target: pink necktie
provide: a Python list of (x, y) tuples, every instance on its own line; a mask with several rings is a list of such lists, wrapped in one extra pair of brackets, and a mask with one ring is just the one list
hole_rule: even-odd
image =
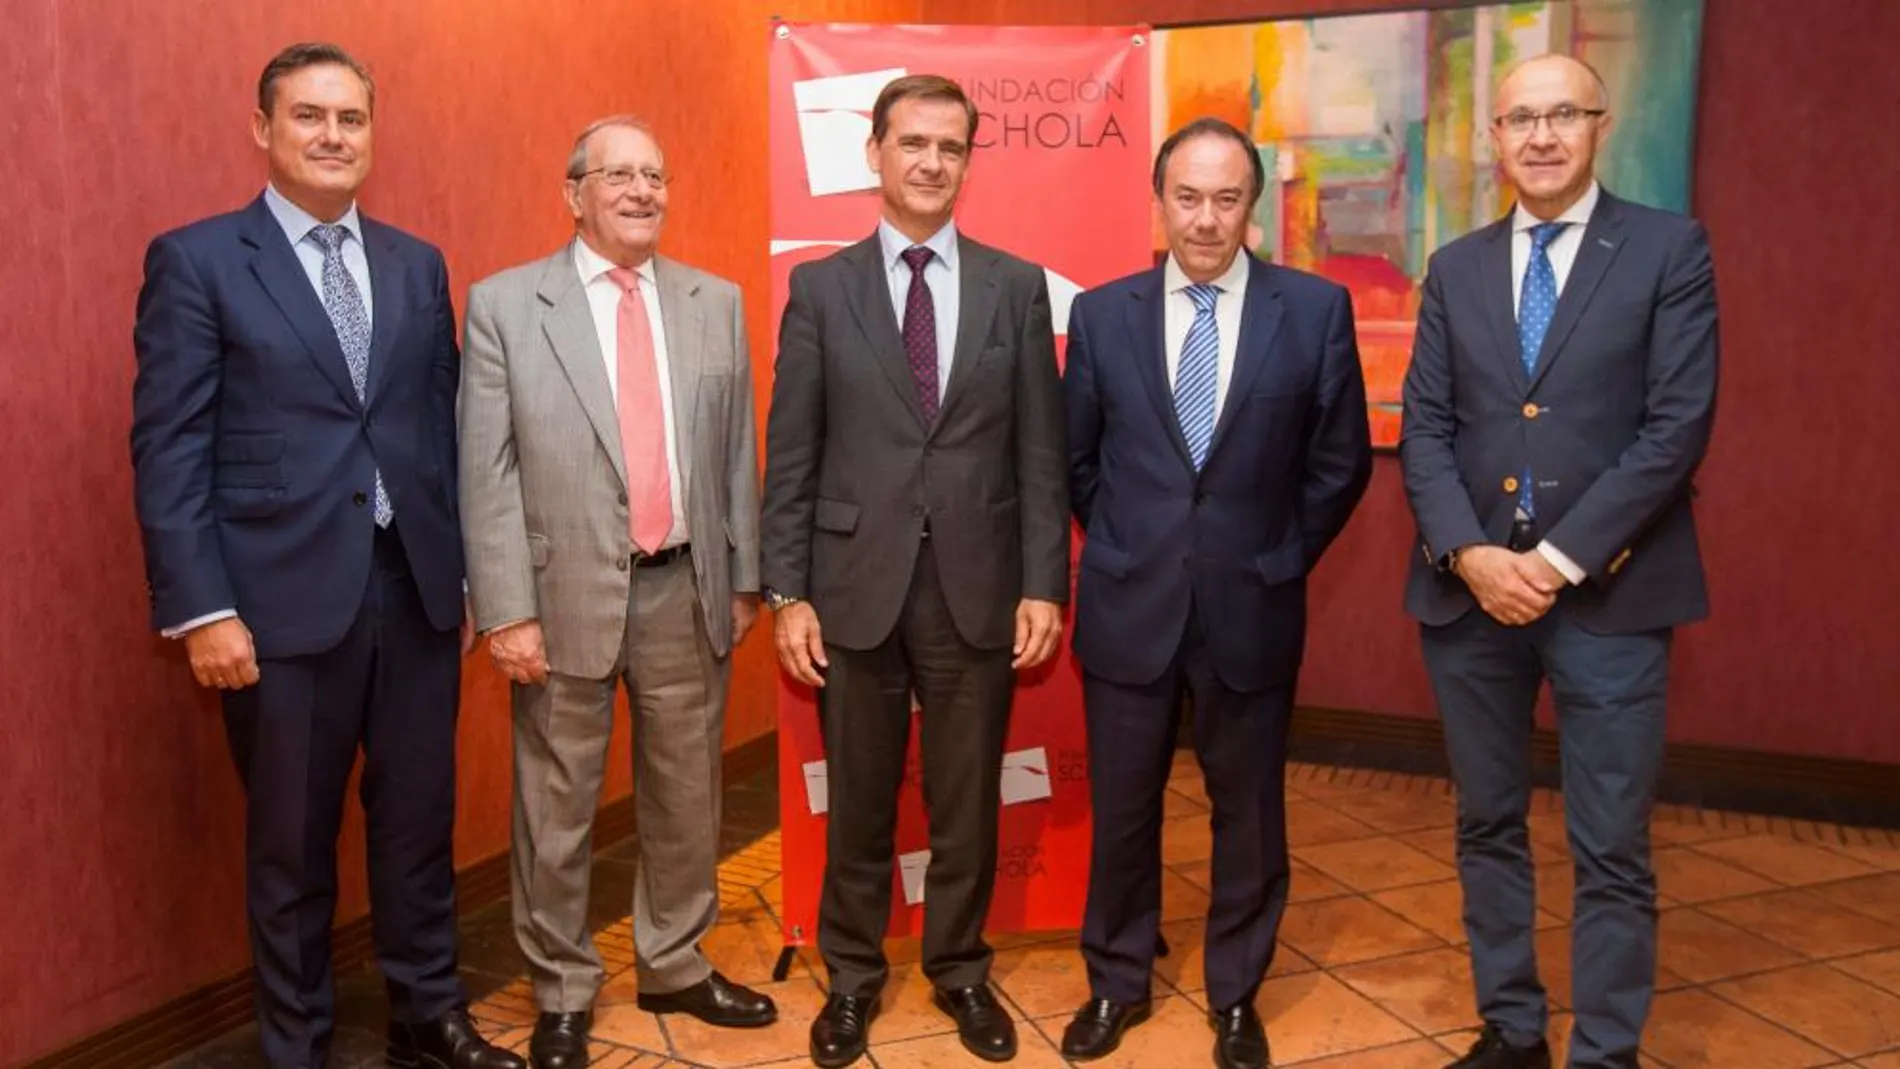
[(617, 406), (623, 453), (628, 477), (630, 537), (643, 553), (653, 554), (661, 548), (672, 528), (671, 486), (666, 453), (664, 412), (652, 331), (636, 270), (622, 267), (610, 270), (607, 275), (623, 290), (618, 307), (617, 340)]

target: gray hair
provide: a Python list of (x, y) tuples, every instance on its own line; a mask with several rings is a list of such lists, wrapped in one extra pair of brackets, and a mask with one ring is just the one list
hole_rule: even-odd
[(631, 114), (616, 114), (596, 120), (583, 128), (576, 138), (568, 159), (565, 174), (568, 180), (577, 180), (587, 169), (588, 145), (593, 135), (602, 129), (617, 127), (633, 129), (645, 134), (657, 142), (651, 126), (644, 120)]

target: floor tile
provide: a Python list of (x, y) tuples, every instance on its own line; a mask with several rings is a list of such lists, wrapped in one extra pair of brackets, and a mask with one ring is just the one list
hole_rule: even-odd
[(1710, 991), (1742, 1006), (1812, 1042), (1845, 1057), (1857, 1057), (1900, 1046), (1900, 997), (1892, 994), (1823, 965), (1808, 965), (1712, 985)]
[(1900, 996), (1900, 951), (1886, 951), (1835, 960), (1830, 963), (1833, 967)]
[(1679, 902), (1696, 903), (1778, 890), (1780, 885), (1762, 876), (1686, 847), (1656, 849), (1651, 857), (1660, 893)]
[(1657, 995), (1644, 1039), (1646, 1048), (1674, 1069), (1735, 1069), (1740, 1066), (1781, 1069), (1805, 1069), (1835, 1064), (1838, 1057), (1751, 1013), (1703, 991), (1691, 990)]
[(1876, 868), (1820, 846), (1767, 835), (1752, 835), (1745, 837), (1702, 844), (1696, 848), (1703, 853), (1788, 886), (1821, 883), (1876, 873)]
[(1377, 837), (1380, 833), (1374, 828), (1343, 814), (1320, 801), (1289, 801), (1286, 808), (1288, 845), (1293, 849), (1351, 840)]
[[(957, 1036), (952, 1033), (892, 1042), (876, 1042), (870, 1048), (871, 1056), (881, 1069), (963, 1069), (984, 1064), (966, 1050)], [(1023, 1069), (1062, 1069), (1068, 1065), (1055, 1046), (1035, 1028), (1018, 1024), (1018, 1053), (1009, 1065)], [(882, 1034), (884, 1022), (881, 1018), (872, 1025), (874, 1035)]]
[[(1463, 895), (1461, 882), (1452, 880), (1378, 892), (1368, 896), (1373, 900), (1448, 943), (1464, 944), (1467, 940), (1463, 922)], [(1536, 925), (1539, 929), (1561, 927), (1565, 921), (1539, 908)]]
[[(668, 1052), (670, 1046), (659, 1016), (641, 1010), (630, 998), (611, 1002), (601, 1001), (596, 1003), (592, 1037), (630, 1048), (653, 1051)], [(669, 1021), (676, 1015), (669, 1015)]]
[[(1204, 1012), (1179, 996), (1155, 999), (1153, 1017), (1126, 1033), (1117, 1051), (1102, 1059), (1087, 1063), (1092, 1069), (1155, 1069), (1162, 1066), (1203, 1064), (1211, 1058), (1213, 1035)], [(1071, 1013), (1065, 1012), (1035, 1022), (1042, 1031), (1057, 1042)], [(962, 1064), (974, 1064), (972, 1059)]]
[[(1162, 933), (1169, 945), (1168, 956), (1156, 959), (1155, 975), (1174, 990), (1191, 995), (1196, 1005), (1204, 1005), (1205, 999), (1198, 997), (1205, 989), (1205, 964), (1204, 923), (1200, 921), (1176, 921), (1162, 925)], [(1277, 946), (1268, 976), (1289, 975), (1314, 970), (1317, 966), (1291, 947)], [(1165, 993), (1165, 989), (1157, 989), (1158, 993)]]
[[(872, 1026), (874, 1036), (880, 1041), (894, 1041), (955, 1032), (956, 1022), (935, 1005), (933, 1000), (934, 986), (918, 964), (892, 968), (889, 980), (881, 995), (878, 1015)], [(1011, 1017), (1021, 1019), (1022, 1013), (1013, 1008), (1009, 999), (1000, 999)]]
[[(716, 1028), (685, 1015), (669, 1014), (664, 1020), (675, 1058), (714, 1069), (720, 1069), (806, 1056), (809, 1050), (809, 1027), (824, 1004), (824, 995), (813, 981), (802, 978), (757, 988), (773, 998), (778, 1006), (779, 1018), (771, 1027), (744, 1030)], [(873, 1038), (877, 1035), (875, 1022), (872, 1026)]]
[(1565, 922), (1572, 919), (1574, 912), (1574, 865), (1567, 858), (1555, 857), (1546, 852), (1536, 857), (1541, 863), (1535, 865), (1536, 903), (1539, 909)]
[(1455, 829), (1449, 827), (1395, 834), (1393, 838), (1449, 866), (1456, 867), (1457, 861)]
[(1425, 854), (1390, 838), (1376, 838), (1310, 846), (1297, 849), (1296, 855), (1299, 860), (1355, 891), (1369, 892), (1446, 880), (1456, 878), (1455, 870)]
[(1447, 948), (1334, 968), (1332, 975), (1391, 1014), (1425, 1034), (1438, 1034), (1468, 1026), (1478, 1019), (1469, 956), (1463, 948)]
[[(1416, 1037), (1416, 1033), (1398, 1019), (1326, 973), (1314, 972), (1265, 981), (1256, 999), (1256, 1007), (1264, 1021), (1276, 1064), (1287, 1064), (1386, 1045)], [(1183, 1064), (1177, 1055), (1176, 1061), (1149, 1063), (1155, 1065)]]
[(1307, 958), (1326, 967), (1369, 960), (1443, 946), (1445, 942), (1370, 901), (1359, 898), (1340, 898), (1288, 906), (1281, 926), (1281, 941)]
[(1851, 909), (1891, 925), (1900, 926), (1900, 873), (1887, 873), (1808, 887), (1809, 893), (1830, 902)]
[(1381, 791), (1377, 792), (1347, 792), (1328, 798), (1325, 803), (1341, 813), (1386, 834), (1403, 833), (1435, 828), (1449, 828), (1456, 823), (1456, 806), (1448, 794), (1416, 792)]
[(991, 980), (1025, 1016), (1034, 1017), (1072, 1013), (1091, 997), (1085, 965), (1076, 943), (1064, 943), (1021, 947), (997, 953), (991, 967)]
[(1693, 983), (1702, 983), (1790, 966), (1800, 962), (1796, 955), (1741, 928), (1693, 909), (1663, 911), (1659, 919), (1659, 956), (1668, 968)]
[(1300, 1063), (1297, 1069), (1441, 1069), (1446, 1063), (1446, 1050), (1431, 1040), (1419, 1039)]
[(1788, 891), (1708, 904), (1704, 910), (1775, 943), (1811, 957), (1827, 958), (1900, 947), (1900, 929), (1802, 891)]
[(1208, 803), (1184, 793), (1170, 788), (1163, 793), (1163, 820), (1169, 820), (1192, 816), (1201, 816), (1209, 813), (1210, 807)]
[(1212, 857), (1212, 832), (1209, 820), (1204, 815), (1163, 822), (1161, 856), (1164, 865), (1175, 865), (1206, 860)]

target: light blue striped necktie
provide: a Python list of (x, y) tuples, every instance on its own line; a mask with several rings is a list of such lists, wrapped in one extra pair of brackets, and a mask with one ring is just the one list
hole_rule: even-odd
[(1221, 290), (1214, 285), (1202, 283), (1188, 286), (1184, 291), (1195, 307), (1195, 316), (1186, 335), (1178, 364), (1174, 392), (1175, 410), (1194, 468), (1200, 471), (1206, 460), (1216, 420), (1216, 393), (1220, 344), (1215, 309)]
[[(1553, 317), (1558, 297), (1558, 289), (1554, 269), (1548, 255), (1549, 246), (1570, 224), (1566, 222), (1544, 222), (1530, 228), (1531, 248), (1519, 296), (1518, 327), (1521, 360), (1527, 376), (1534, 374), (1542, 345)], [(1520, 487), (1518, 509), (1526, 520), (1535, 518), (1531, 473), (1527, 465)]]

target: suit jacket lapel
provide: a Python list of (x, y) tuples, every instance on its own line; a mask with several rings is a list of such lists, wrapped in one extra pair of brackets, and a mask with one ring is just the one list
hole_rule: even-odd
[(1142, 283), (1133, 288), (1128, 306), (1128, 324), (1137, 373), (1153, 402), (1159, 422), (1165, 429), (1183, 465), (1192, 470), (1192, 462), (1175, 410), (1167, 370), (1163, 269), (1157, 268), (1150, 271)]
[(574, 261), (572, 246), (568, 245), (546, 260), (536, 294), (545, 306), (543, 329), (550, 346), (570, 382), (587, 417), (623, 484), (627, 477), (611, 386), (589, 304)]
[(1208, 450), (1209, 464), (1219, 448), (1224, 435), (1260, 373), (1269, 360), (1284, 311), (1280, 292), (1271, 267), (1252, 259), (1251, 254), (1242, 252), (1250, 259), (1234, 366)]
[(267, 294), (279, 308), (321, 372), (350, 406), (360, 410), (362, 406), (350, 377), (347, 363), (321, 300), (285, 234), (260, 195), (247, 210), (240, 231), (242, 240), (255, 250), (250, 267)]
[(994, 269), (998, 258), (994, 250), (958, 235), (959, 277), (958, 327), (950, 374), (939, 408), (938, 426), (943, 425), (953, 403), (968, 391), (967, 387), (984, 355), (984, 342), (997, 310), (1000, 295)]
[(682, 274), (671, 261), (656, 256), (654, 263), (667, 351), (668, 372), (673, 401), (674, 427), (674, 446), (682, 481), (690, 485), (690, 445), (697, 440), (695, 434), (698, 392), (702, 366), (703, 315), (697, 296), (699, 288), (697, 282)]
[(901, 335), (891, 304), (891, 297), (877, 238), (874, 233), (871, 238), (845, 251), (853, 291), (848, 302), (866, 339), (873, 362), (880, 367), (902, 402), (921, 426), (926, 427), (914, 380), (906, 357)]
[(1564, 285), (1543, 342), (1529, 385), (1534, 390), (1562, 354), (1564, 345), (1620, 248), (1622, 224), (1618, 203), (1606, 193), (1602, 193), (1582, 236), (1577, 254)]
[(368, 261), (372, 295), (372, 339), (366, 390), (368, 404), (374, 404), (390, 374), (390, 366), (395, 357), (394, 340), (401, 331), (407, 311), (401, 264), (397, 257), (394, 244), (378, 226), (359, 216), (363, 230), (365, 250)]
[(1487, 320), (1491, 326), (1498, 352), (1510, 380), (1520, 393), (1528, 391), (1528, 379), (1522, 363), (1514, 304), (1514, 282), (1512, 274), (1512, 217), (1508, 215), (1494, 224), (1480, 252), (1481, 290)]

